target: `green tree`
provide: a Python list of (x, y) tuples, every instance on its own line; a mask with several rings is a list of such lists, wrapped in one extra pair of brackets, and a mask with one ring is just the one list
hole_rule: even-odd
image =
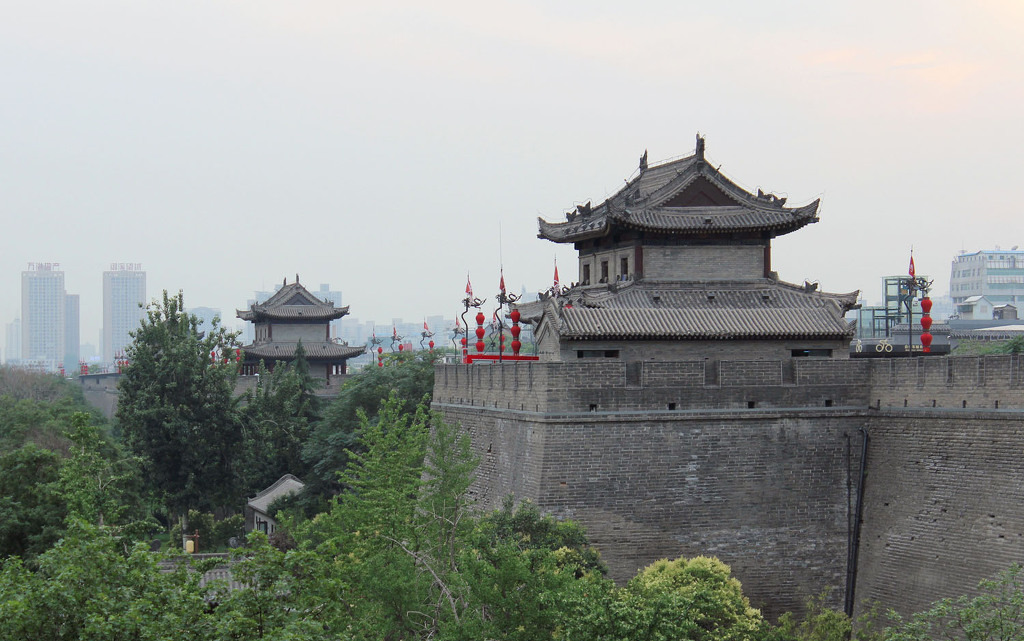
[(472, 638), (502, 638), (526, 641), (534, 639), (557, 638), (563, 633), (568, 619), (573, 619), (574, 632), (588, 635), (594, 632), (593, 620), (595, 605), (610, 597), (614, 585), (601, 577), (604, 570), (596, 551), (590, 548), (583, 529), (577, 524), (542, 516), (536, 506), (526, 501), (515, 508), (511, 497), (507, 497), (501, 509), (479, 519), (465, 545), (460, 567), (468, 587), (470, 606), (459, 627)]
[(237, 503), (239, 496), (236, 465), (242, 432), (233, 397), (236, 367), (232, 361), (221, 362), (220, 354), (232, 354), (237, 347), (236, 335), (215, 323), (205, 334), (198, 331), (198, 318), (185, 312), (182, 293), (170, 298), (165, 291), (162, 300), (151, 304), (127, 351), (129, 362), (121, 381), (117, 415), (127, 445), (145, 460), (146, 477), (170, 512), (184, 516), (189, 508), (205, 509)]
[[(849, 641), (852, 637), (854, 628), (853, 620), (843, 612), (827, 607), (831, 590), (826, 590), (818, 595), (807, 599), (803, 617), (799, 619), (789, 612), (780, 616), (772, 638), (776, 641), (792, 640), (797, 641)], [(874, 611), (869, 609), (860, 622), (860, 634), (856, 637), (860, 641), (880, 641), (880, 636), (872, 630), (875, 617)]]
[(64, 529), (64, 521), (66, 514), (66, 504), (57, 487), (61, 458), (58, 454), (29, 443), (17, 449), (0, 453), (0, 558), (10, 556), (32, 557), (51, 547), (59, 538)]
[(10, 395), (0, 395), (0, 450), (12, 450), (30, 442), (61, 454), (66, 453), (70, 445), (65, 433), (71, 422), (71, 417), (77, 413), (86, 413), (92, 422), (99, 425), (105, 425), (106, 421), (92, 408), (88, 407), (83, 400), (73, 393), (58, 395), (51, 399), (16, 398)]
[(57, 484), (61, 494), (67, 504), (69, 515), (101, 526), (107, 524), (125, 526), (137, 525), (133, 531), (137, 534), (149, 524), (138, 524), (145, 514), (141, 497), (140, 458), (125, 455), (117, 445), (106, 439), (98, 427), (92, 424), (88, 415), (79, 412), (72, 417), (72, 423), (67, 435), (72, 444), (70, 455), (61, 465)]
[(306, 464), (302, 458), (302, 449), (312, 429), (321, 419), (321, 404), (316, 392), (322, 382), (311, 375), (301, 340), (296, 347), (294, 362), (278, 363), (270, 373), (261, 365), (258, 386), (247, 395), (242, 417), (245, 429), (245, 462), (244, 466), (245, 490), (249, 494), (261, 490), (285, 474), (290, 473), (302, 478), (306, 476)]
[(378, 410), (384, 401), (394, 395), (399, 399), (402, 413), (414, 414), (417, 406), (425, 401), (428, 405), (433, 388), (436, 353), (428, 352), (386, 354), (383, 367), (367, 366), (346, 380), (338, 396), (324, 411), (324, 417), (311, 432), (302, 454), (308, 470), (307, 486), (303, 494), (311, 499), (332, 496), (341, 491), (342, 487), (338, 480), (338, 473), (346, 468), (348, 452), (361, 448), (357, 436), (363, 414), (371, 424), (378, 420)]
[(742, 593), (740, 583), (730, 575), (730, 568), (716, 558), (697, 557), (692, 559), (660, 560), (644, 569), (623, 588), (594, 593), (592, 598), (574, 600), (575, 613), (565, 617), (559, 638), (616, 639), (626, 640), (665, 641), (688, 639), (694, 641), (746, 641), (771, 637), (772, 629)]
[(38, 570), (31, 571), (17, 558), (9, 559), (0, 566), (0, 638), (42, 641), (102, 640), (107, 641), (156, 641), (170, 638), (200, 641), (213, 638), (206, 591), (198, 585), (202, 574), (188, 571), (183, 565), (176, 572), (163, 573), (157, 565), (159, 558), (142, 545), (131, 546), (111, 529), (73, 519), (62, 541), (38, 557)]
[(889, 630), (886, 638), (890, 641), (930, 641), (934, 639), (960, 639), (966, 641), (1016, 641), (1024, 638), (1024, 577), (1021, 564), (1014, 564), (994, 578), (981, 581), (977, 595), (943, 599), (936, 602), (927, 610), (917, 613), (906, 619), (895, 613), (890, 613), (895, 623)]

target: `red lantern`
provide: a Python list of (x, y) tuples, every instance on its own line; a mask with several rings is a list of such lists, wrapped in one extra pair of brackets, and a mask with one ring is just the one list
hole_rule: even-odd
[(428, 344), (431, 351), (434, 349), (435, 344), (433, 340), (430, 340)]
[(925, 332), (929, 331), (932, 324), (932, 317), (926, 315), (921, 318), (920, 322), (922, 327)]
[(520, 311), (517, 309), (512, 309), (510, 316), (513, 323), (517, 323), (520, 321), (521, 315)]
[(922, 311), (926, 314), (929, 314), (932, 308), (933, 301), (929, 298), (925, 297), (926, 298), (922, 298), (920, 303)]
[(510, 332), (514, 338), (518, 339), (519, 336), (521, 332), (521, 327), (517, 325), (513, 325), (510, 329)]
[(486, 319), (485, 315), (481, 312), (478, 312), (476, 316), (476, 322), (478, 325), (482, 325), (485, 321)]
[(399, 344), (399, 352), (402, 352), (404, 350), (404, 346), (403, 344)]
[(930, 351), (930, 346), (934, 337), (928, 332), (925, 332), (920, 335), (921, 342), (924, 347), (924, 351)]
[(465, 348), (467, 345), (467, 340), (464, 336), (462, 339), (461, 337), (461, 345)]
[(521, 343), (518, 339), (514, 339), (511, 343), (512, 350), (514, 355), (518, 356), (521, 347)]
[(482, 339), (484, 337), (485, 331), (483, 327), (478, 327), (475, 331), (476, 335), (478, 339)]
[(378, 354), (382, 354), (383, 350), (383, 348), (382, 347), (378, 347), (377, 352), (378, 350)]
[(481, 340), (476, 343), (476, 349), (477, 351), (482, 353), (483, 352), (485, 347), (485, 343)]

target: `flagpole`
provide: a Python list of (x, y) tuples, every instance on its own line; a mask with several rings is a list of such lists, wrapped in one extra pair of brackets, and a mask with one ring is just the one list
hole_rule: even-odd
[(915, 292), (916, 276), (916, 271), (913, 258), (913, 248), (911, 248), (911, 252), (909, 268), (908, 295), (907, 305), (908, 309), (908, 355), (912, 357), (913, 353), (912, 347), (913, 345), (913, 301)]

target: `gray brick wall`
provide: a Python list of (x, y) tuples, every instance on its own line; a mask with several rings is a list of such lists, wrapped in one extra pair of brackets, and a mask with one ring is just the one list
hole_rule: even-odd
[(857, 594), (908, 614), (936, 598), (967, 592), (980, 579), (1024, 557), (1024, 513), (1018, 509), (1024, 484), (1024, 383), (1019, 356), (859, 360), (672, 360), (628, 363), (619, 359), (440, 366), (437, 371), (434, 406), (469, 431), (482, 462), (475, 489), (485, 506), (495, 507), (506, 493), (535, 500), (549, 513), (583, 522), (618, 580), (624, 580), (655, 558), (713, 553), (732, 565), (747, 594), (770, 615), (801, 607), (803, 598), (831, 585), (834, 606), (843, 604), (851, 502), (856, 496), (860, 450), (859, 427), (870, 433)]
[(764, 277), (764, 247), (759, 245), (691, 246), (666, 246), (646, 245), (644, 249), (644, 278), (684, 281), (755, 279)]

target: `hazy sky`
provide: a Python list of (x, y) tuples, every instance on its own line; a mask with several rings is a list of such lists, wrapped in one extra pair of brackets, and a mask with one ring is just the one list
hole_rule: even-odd
[(509, 287), (548, 288), (556, 255), (563, 282), (577, 279), (574, 251), (536, 238), (536, 216), (556, 220), (577, 203), (602, 200), (622, 186), (647, 148), (652, 162), (692, 153), (696, 131), (707, 135), (707, 157), (739, 184), (787, 195), (794, 206), (822, 197), (821, 222), (775, 241), (773, 263), (785, 281), (818, 280), (826, 291), (860, 290), (876, 301), (882, 275), (905, 272), (912, 244), (919, 274), (934, 275), (937, 293), (947, 293), (950, 261), (958, 251), (1024, 244), (1019, 193), (1024, 172), (1024, 5), (1018, 1), (702, 2), (271, 2), (0, 1), (0, 295), (0, 321), (20, 315), (20, 272), (31, 262), (61, 262), (69, 293), (81, 294), (82, 341), (95, 343), (101, 321), (102, 271), (112, 262), (141, 262), (148, 273), (150, 296), (183, 289), (187, 305), (221, 307), (229, 317), (253, 292), (299, 274), (304, 284), (341, 289), (354, 317), (384, 321), (458, 312), (468, 270), (478, 295), (494, 296), (502, 258)]

